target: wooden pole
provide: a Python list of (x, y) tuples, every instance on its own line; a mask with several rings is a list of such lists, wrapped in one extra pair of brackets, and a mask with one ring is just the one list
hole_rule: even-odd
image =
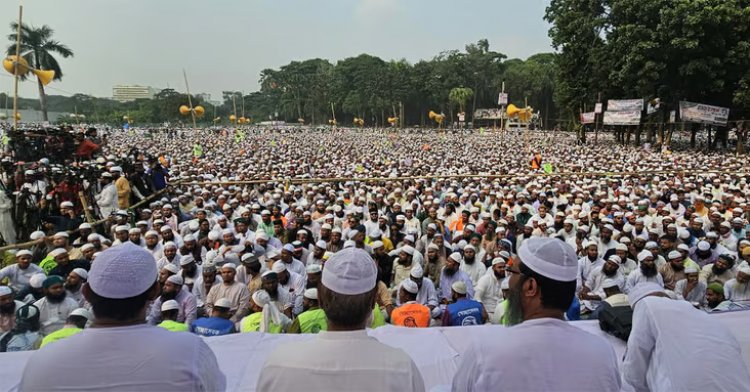
[(14, 64), (14, 83), (13, 118), (14, 130), (18, 130), (18, 96), (19, 74), (19, 69), (21, 37), (21, 31), (23, 10), (23, 6), (21, 4), (19, 7), (19, 13), (17, 33), (16, 42), (16, 60)]
[(183, 74), (186, 87), (189, 105), (193, 124), (193, 132), (197, 128), (196, 123), (195, 114), (191, 100), (191, 98), (188, 81), (185, 69), (183, 69)]
[(94, 221), (93, 217), (91, 215), (87, 201), (82, 191), (79, 191), (78, 194), (80, 200), (83, 208), (84, 210), (84, 214), (88, 223), (93, 223)]
[[(505, 108), (505, 104), (501, 105), (500, 122), (500, 131), (504, 133), (505, 128), (504, 127), (504, 122)], [(501, 91), (504, 95), (505, 86), (505, 82), (503, 80), (501, 87)]]

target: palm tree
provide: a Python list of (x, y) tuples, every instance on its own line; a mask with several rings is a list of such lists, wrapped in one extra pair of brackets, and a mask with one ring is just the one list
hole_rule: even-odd
[[(53, 34), (53, 30), (47, 25), (37, 28), (22, 23), (21, 28), (21, 40), (20, 51), (21, 55), (32, 67), (42, 70), (52, 70), (56, 72), (53, 80), (61, 80), (63, 74), (59, 64), (53, 55), (54, 53), (66, 58), (73, 56), (73, 51), (65, 45), (57, 41), (52, 39)], [(18, 26), (18, 22), (11, 22), (11, 29), (14, 32), (7, 37), (12, 43), (6, 51), (8, 55), (16, 55), (16, 43)], [(46, 98), (44, 87), (41, 81), (37, 80), (39, 92), (40, 106), (43, 116), (44, 121), (48, 121)], [(27, 74), (21, 78), (26, 79)]]

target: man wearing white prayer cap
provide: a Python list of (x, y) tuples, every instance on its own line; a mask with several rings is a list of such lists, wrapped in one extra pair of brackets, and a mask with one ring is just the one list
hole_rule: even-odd
[(699, 271), (698, 266), (691, 262), (691, 264), (685, 267), (685, 279), (680, 280), (675, 283), (674, 291), (679, 299), (687, 301), (699, 308), (706, 304), (706, 294), (707, 284), (699, 279)]
[[(617, 358), (611, 345), (604, 339), (584, 331), (566, 322), (564, 316), (575, 297), (578, 262), (573, 247), (558, 239), (548, 238), (528, 238), (518, 251), (518, 259), (505, 271), (510, 275), (507, 317), (511, 324), (518, 324), (515, 328), (501, 329), (480, 329), (472, 331), (471, 338), (475, 343), (463, 356), (453, 381), (453, 391), (476, 391), (495, 390), (500, 384), (504, 390), (540, 391), (545, 390), (576, 391), (580, 390), (619, 391), (621, 384)], [(587, 369), (587, 376), (582, 378), (578, 372), (583, 368)], [(519, 355), (525, 358), (519, 362)]]
[[(92, 307), (95, 327), (57, 342), (33, 354), (24, 370), (19, 390), (100, 390), (117, 391), (148, 390), (171, 391), (200, 390), (223, 390), (227, 387), (225, 377), (219, 368), (212, 350), (198, 337), (188, 334), (176, 334), (144, 324), (148, 303), (159, 295), (159, 286), (156, 280), (156, 265), (148, 252), (130, 242), (103, 251), (92, 265), (87, 284), (83, 287), (84, 295)], [(38, 377), (40, 366), (45, 369), (45, 377)], [(71, 356), (77, 360), (71, 361), (59, 360)], [(164, 377), (180, 373), (181, 377)]]
[(490, 318), (494, 316), (494, 311), (498, 303), (502, 301), (503, 297), (500, 288), (503, 281), (507, 280), (505, 271), (506, 265), (506, 260), (501, 257), (497, 257), (492, 260), (491, 267), (478, 281), (475, 290), (474, 299), (482, 303)]
[(7, 278), (11, 288), (17, 292), (28, 291), (29, 287), (29, 282), (32, 276), (38, 273), (43, 273), (42, 268), (37, 265), (32, 263), (32, 252), (28, 250), (24, 249), (16, 252), (15, 257), (16, 263), (8, 265), (0, 270), (0, 282)]
[[(326, 315), (328, 330), (320, 332), (314, 340), (297, 341), (280, 345), (270, 354), (261, 371), (256, 389), (260, 391), (275, 391), (301, 389), (328, 391), (349, 391), (353, 388), (359, 391), (425, 391), (424, 381), (413, 360), (402, 351), (383, 344), (367, 335), (364, 328), (369, 324), (376, 298), (377, 267), (366, 251), (355, 248), (346, 248), (337, 252), (326, 262), (318, 292), (319, 303)], [(335, 374), (330, 373), (331, 369), (336, 369)]]
[(304, 311), (296, 317), (286, 333), (312, 333), (316, 334), (327, 329), (327, 322), (325, 312), (319, 307), (318, 296), (318, 292), (317, 288), (309, 288), (304, 291), (303, 300), (303, 305)]
[[(647, 282), (635, 287), (627, 296), (633, 308), (632, 327), (622, 368), (623, 380), (636, 391), (735, 391), (746, 390), (750, 384), (750, 375), (741, 354), (740, 344), (726, 326), (707, 313), (696, 309), (689, 302), (669, 299), (659, 284)], [(706, 372), (706, 364), (722, 371)], [(675, 327), (675, 320), (679, 320), (679, 327)], [(677, 362), (679, 366), (667, 366)]]
[(653, 254), (647, 250), (642, 250), (637, 256), (639, 268), (630, 273), (627, 278), (624, 292), (628, 295), (635, 286), (645, 282), (652, 282), (657, 284), (662, 287), (664, 286), (663, 278), (658, 272)]
[(223, 284), (212, 287), (206, 298), (204, 307), (207, 313), (211, 314), (211, 309), (216, 300), (223, 298), (230, 300), (231, 302), (230, 312), (232, 313), (231, 321), (236, 322), (242, 319), (247, 313), (249, 305), (250, 296), (249, 291), (247, 286), (235, 280), (237, 266), (231, 263), (225, 263), (219, 269)]
[(750, 268), (746, 265), (738, 269), (736, 277), (727, 281), (724, 285), (724, 291), (726, 300), (737, 302), (746, 301), (750, 300)]
[(396, 326), (402, 327), (419, 328), (424, 328), (429, 327), (431, 318), (431, 309), (417, 301), (417, 296), (419, 288), (416, 282), (410, 279), (407, 279), (400, 283), (400, 288), (397, 293), (400, 305), (391, 312), (391, 323)]
[(187, 326), (191, 325), (197, 318), (197, 300), (190, 290), (183, 289), (184, 283), (184, 279), (179, 273), (169, 276), (166, 280), (161, 289), (161, 295), (152, 303), (150, 311), (147, 317), (147, 322), (153, 325), (158, 325), (161, 321), (165, 321), (161, 317), (161, 305), (170, 300), (175, 300), (178, 304), (178, 313), (174, 321), (183, 323)]

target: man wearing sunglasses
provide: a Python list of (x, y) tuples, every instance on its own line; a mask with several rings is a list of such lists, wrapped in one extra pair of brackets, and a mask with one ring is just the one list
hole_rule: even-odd
[[(607, 341), (569, 324), (563, 316), (574, 299), (578, 266), (576, 254), (572, 247), (563, 241), (552, 238), (529, 238), (518, 251), (518, 259), (506, 269), (509, 281), (508, 308), (506, 314), (510, 328), (488, 328), (471, 335), (475, 342), (462, 356), (462, 360), (453, 382), (453, 391), (488, 390), (534, 390), (619, 391), (621, 384), (617, 358), (613, 349)], [(580, 377), (580, 369), (586, 369), (587, 377)]]

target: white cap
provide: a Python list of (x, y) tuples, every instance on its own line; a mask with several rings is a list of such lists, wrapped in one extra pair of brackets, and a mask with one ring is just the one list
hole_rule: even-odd
[(327, 244), (324, 240), (320, 240), (316, 242), (315, 246), (321, 249), (323, 249), (325, 250), (327, 246)]
[[(115, 227), (115, 232), (126, 231), (130, 230), (128, 229), (130, 228), (126, 225), (119, 225)], [(167, 227), (169, 226), (164, 226)]]
[(675, 250), (676, 251), (670, 251), (668, 255), (668, 259), (682, 259), (682, 254), (679, 252)]
[(44, 280), (47, 278), (46, 274), (42, 273), (36, 273), (38, 274), (34, 274), (29, 280), (29, 283), (31, 287), (37, 289), (42, 288)]
[(697, 268), (693, 266), (689, 266), (684, 269), (684, 273), (687, 274), (693, 273), (697, 273), (699, 272)]
[(356, 295), (368, 292), (376, 286), (377, 276), (377, 268), (374, 262), (367, 252), (363, 250), (355, 248), (345, 248), (330, 257), (322, 274), (321, 283), (330, 290), (343, 295)]
[(91, 313), (87, 309), (83, 308), (78, 308), (73, 310), (70, 314), (70, 316), (79, 316), (84, 317), (88, 320), (91, 320), (93, 317)]
[(750, 275), (750, 267), (746, 266), (744, 266), (738, 270), (738, 274), (740, 272), (746, 275)]
[(141, 232), (139, 228), (130, 228), (132, 229), (128, 230), (129, 234), (140, 234)]
[(79, 225), (79, 229), (91, 229), (92, 227), (89, 223), (85, 222)]
[(304, 297), (309, 299), (316, 300), (318, 299), (318, 292), (317, 288), (311, 288), (305, 290), (303, 295)]
[(406, 280), (402, 281), (401, 286), (404, 290), (412, 294), (417, 294), (419, 290), (419, 288), (416, 282), (415, 282), (410, 279), (404, 279)]
[(193, 255), (192, 254), (188, 254), (186, 255), (182, 255), (180, 259), (180, 264), (181, 266), (185, 266), (193, 262), (195, 262), (195, 259)]
[(373, 250), (376, 249), (383, 247), (384, 245), (382, 241), (375, 241), (370, 244), (370, 245)]
[(226, 298), (220, 298), (214, 303), (214, 307), (220, 307), (230, 309), (232, 306), (232, 304), (230, 300)]
[(62, 232), (58, 232), (53, 235), (53, 238), (69, 238), (69, 234), (67, 232), (61, 231)]
[(45, 237), (45, 233), (41, 231), (35, 231), (30, 234), (30, 239), (35, 241), (41, 239)]
[(173, 248), (177, 249), (177, 248), (176, 244), (173, 241), (169, 241), (165, 243), (163, 247), (164, 249)]
[(26, 249), (22, 249), (15, 253), (15, 257), (26, 256), (33, 256), (32, 252)]
[(315, 263), (311, 263), (306, 266), (306, 273), (310, 274), (313, 273), (318, 273), (322, 272), (322, 266), (319, 264)]
[(460, 280), (455, 282), (451, 285), (451, 289), (457, 293), (463, 295), (467, 294), (467, 288), (466, 284), (462, 281), (461, 282)]
[(65, 253), (67, 253), (67, 250), (64, 248), (56, 248), (49, 253), (49, 255), (53, 257), (53, 258)]
[(60, 204), (60, 208), (73, 208), (74, 206), (75, 205), (71, 202), (69, 201), (64, 201)]
[(620, 257), (616, 255), (612, 255), (606, 260), (611, 261), (618, 265), (622, 263), (622, 261)]
[(706, 241), (699, 241), (697, 245), (698, 250), (703, 251), (708, 251), (710, 248), (710, 244)]
[(542, 238), (532, 237), (525, 241), (519, 250), (518, 255), (523, 264), (532, 270), (548, 278), (558, 281), (567, 282), (576, 280), (578, 272), (578, 261), (574, 249), (568, 244), (555, 238)]
[(509, 279), (503, 279), (503, 281), (501, 283), (501, 290), (508, 290), (509, 288)]
[(180, 275), (174, 274), (176, 275), (172, 275), (167, 278), (167, 282), (169, 282), (173, 284), (182, 286), (184, 284), (184, 280)]
[(404, 245), (403, 247), (402, 245), (401, 251), (406, 253), (409, 255), (413, 255), (414, 253), (414, 248), (409, 245)]
[(286, 265), (282, 260), (279, 260), (272, 264), (272, 271), (278, 274), (287, 270), (287, 266)]
[(663, 293), (664, 291), (663, 287), (656, 283), (652, 282), (643, 282), (638, 284), (631, 289), (628, 295), (628, 300), (631, 306), (634, 307), (636, 303), (645, 297), (651, 294), (656, 293)]
[(179, 267), (171, 263), (169, 263), (162, 267), (162, 270), (166, 270), (172, 273), (173, 274), (177, 274), (179, 271)]
[(413, 277), (418, 279), (423, 277), (424, 273), (423, 269), (419, 263), (415, 263), (415, 265), (411, 268), (410, 275)]
[(616, 280), (612, 279), (605, 279), (602, 284), (602, 288), (605, 289), (614, 287), (618, 286), (618, 284)]
[(12, 294), (13, 292), (11, 288), (7, 286), (2, 285), (1, 287), (0, 285), (0, 297)]
[(161, 311), (164, 311), (175, 310), (179, 309), (179, 303), (175, 300), (169, 300), (162, 303), (161, 307)]
[(131, 298), (142, 294), (156, 282), (157, 274), (156, 264), (151, 253), (129, 241), (119, 246), (113, 247), (103, 251), (91, 268), (88, 281), (89, 287), (98, 295), (106, 298), (117, 299)]
[(652, 257), (653, 259), (653, 255), (650, 251), (644, 250), (642, 250), (642, 251), (638, 253), (637, 258), (639, 262), (641, 262), (645, 260), (649, 257)]
[(89, 275), (87, 271), (85, 269), (81, 268), (76, 268), (71, 271), (73, 273), (74, 273), (82, 279), (85, 280), (87, 280)]
[(497, 257), (493, 259), (491, 265), (493, 266), (498, 264), (502, 264), (504, 265), (506, 264), (506, 260), (500, 257)]
[(456, 252), (455, 252), (450, 255), (449, 254), (449, 258), (455, 261), (456, 262), (460, 262), (462, 258), (460, 253)]

